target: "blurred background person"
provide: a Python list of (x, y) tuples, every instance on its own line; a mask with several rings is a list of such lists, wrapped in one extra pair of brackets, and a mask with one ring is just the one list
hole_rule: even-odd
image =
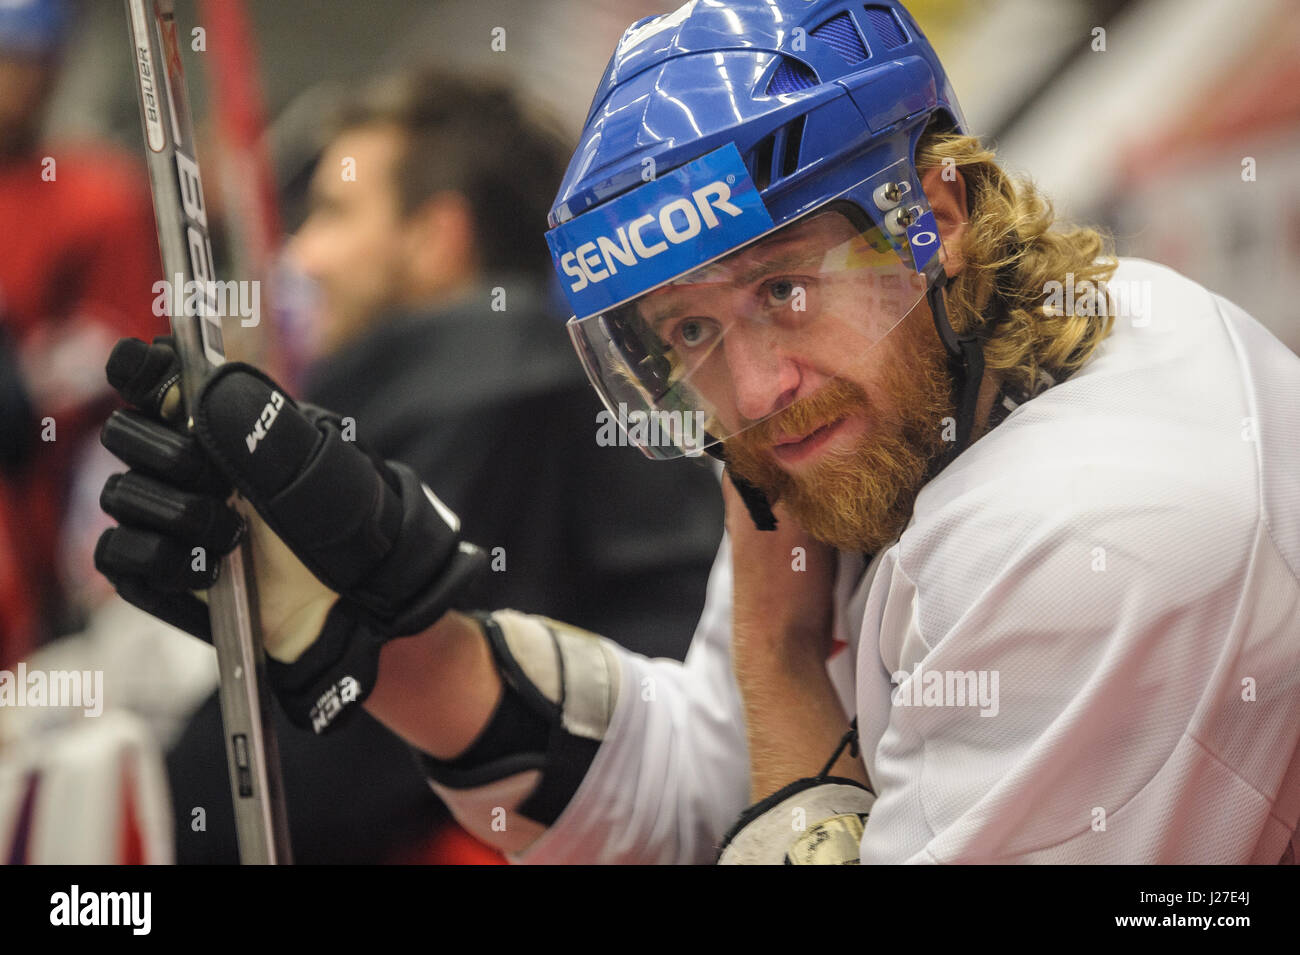
[[(613, 455), (598, 442), (599, 405), (565, 335), (542, 225), (567, 158), (563, 141), (507, 86), (426, 69), (379, 84), (371, 94), (346, 106), (311, 180), (308, 216), (288, 246), (289, 258), (320, 287), (319, 355), (304, 377), (303, 398), (355, 418), (358, 437), (381, 454), (413, 465), (461, 517), (465, 532), (496, 556), (494, 597), (607, 633), (647, 655), (683, 657), (703, 600), (703, 583), (722, 529), (715, 484), (702, 461), (650, 468), (635, 456)], [(683, 508), (681, 521), (663, 521), (662, 500)]]
[(42, 640), (77, 627), (94, 596), (70, 592), (61, 582), (59, 537), (75, 473), (98, 454), (97, 430), (114, 403), (101, 369), (112, 344), (120, 335), (150, 335), (159, 323), (151, 315), (152, 284), (160, 270), (147, 184), (140, 158), (96, 140), (48, 141), (42, 137), (43, 122), (61, 69), (71, 8), (62, 0), (11, 0), (0, 4), (0, 258), (0, 375), (4, 381), (0, 457), (0, 565), (5, 580), (0, 589), (0, 663), (11, 663)]
[[(703, 603), (708, 573), (722, 531), (717, 479), (701, 461), (651, 467), (636, 454), (617, 454), (597, 443), (600, 406), (571, 350), (550, 286), (551, 262), (543, 236), (547, 210), (567, 158), (563, 142), (508, 86), (428, 69), (396, 76), (342, 107), (310, 181), (307, 217), (288, 245), (288, 259), (316, 286), (319, 302), (309, 329), (312, 353), (300, 395), (354, 421), (355, 437), (382, 456), (412, 465), (460, 517), (465, 534), (490, 553), (494, 571), (486, 604), (525, 608), (596, 630), (650, 656), (684, 657)], [(365, 713), (336, 735), (316, 739), (282, 721), (280, 734), (292, 843), (300, 861), (378, 861), (391, 858), (474, 859), (474, 853), (447, 855), (447, 834), (430, 843), (431, 821), (445, 817), (404, 745)], [(196, 804), (219, 790), (227, 772), (215, 695), (201, 709), (168, 760), (178, 806)], [(186, 816), (177, 816), (177, 861), (236, 861), (232, 822), (224, 807), (209, 809), (206, 832), (194, 833)], [(384, 820), (381, 831), (358, 826), (357, 819)], [(675, 519), (663, 519), (670, 500)]]
[(12, 671), (21, 659), (32, 669), (99, 673), (115, 707), (90, 720), (78, 709), (6, 706), (0, 715), (0, 862), (164, 863), (173, 857), (170, 808), (161, 755), (165, 741), (180, 732), (179, 713), (191, 713), (216, 676), (212, 657), (115, 597), (91, 564), (94, 542), (103, 525), (97, 505), (98, 488), (117, 463), (98, 443), (99, 428), (117, 400), (104, 379), (103, 365), (114, 342), (123, 335), (146, 337), (166, 331), (166, 319), (153, 315), (154, 285), (161, 271), (147, 177), (137, 144), (111, 145), (104, 137), (112, 129), (89, 126), (49, 133), (57, 89), (86, 65), (68, 54), (76, 5), (62, 0), (6, 0), (0, 3), (0, 668)]

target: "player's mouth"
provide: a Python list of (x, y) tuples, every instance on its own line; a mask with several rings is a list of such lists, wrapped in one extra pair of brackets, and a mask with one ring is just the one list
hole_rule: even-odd
[(843, 416), (804, 434), (787, 436), (777, 439), (771, 446), (772, 453), (781, 464), (786, 465), (799, 464), (812, 458), (827, 448), (834, 439), (852, 429), (846, 429), (845, 425), (849, 422), (848, 416)]

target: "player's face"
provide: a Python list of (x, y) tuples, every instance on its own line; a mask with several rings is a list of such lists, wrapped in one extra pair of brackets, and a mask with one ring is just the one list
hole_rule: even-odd
[[(920, 297), (922, 278), (901, 265), (894, 251), (874, 249), (848, 218), (836, 211), (813, 217), (645, 296), (638, 305), (639, 315), (665, 346), (677, 380), (685, 382), (711, 411), (710, 430), (725, 435), (736, 434), (777, 413), (808, 403), (835, 379), (865, 380), (879, 359), (874, 350)], [(868, 422), (856, 418), (818, 432), (791, 430), (795, 417), (787, 412), (779, 429), (766, 428), (775, 458), (793, 472), (837, 445), (860, 436)]]
[[(947, 363), (925, 300), (909, 309), (917, 290), (882, 263), (873, 266), (872, 252), (852, 246), (858, 230), (843, 216), (827, 213), (722, 261), (715, 270), (647, 296), (639, 311), (668, 347), (677, 370), (713, 409), (719, 431), (736, 432), (725, 444), (728, 460), (736, 470), (789, 508), (813, 536), (843, 548), (874, 550), (899, 531), (930, 461), (942, 450), (942, 418), (952, 413)], [(847, 247), (853, 252), (848, 258), (827, 253)], [(827, 268), (827, 262), (850, 263), (850, 268)]]
[(945, 445), (944, 420), (954, 415), (948, 360), (927, 302), (927, 291), (940, 266), (951, 276), (963, 269), (962, 238), (967, 213), (964, 180), (942, 181), (938, 169), (928, 171), (921, 183), (930, 207), (908, 208), (908, 223), (889, 216), (876, 220), (858, 198), (875, 185), (898, 180), (891, 167), (799, 219), (612, 308), (571, 320), (567, 328), (592, 382), (609, 411), (628, 409), (628, 437), (650, 457), (698, 453), (720, 440), (733, 469), (787, 508), (816, 538), (846, 549), (876, 550), (904, 527), (913, 499)]
[(358, 333), (376, 315), (400, 301), (405, 285), (406, 247), (393, 174), (403, 144), (400, 132), (394, 127), (370, 126), (348, 131), (331, 143), (322, 157), (311, 184), (309, 215), (289, 246), (294, 263), (318, 284), (322, 299), (316, 334), (319, 350), (328, 353)]
[(943, 420), (954, 414), (946, 357), (936, 334), (928, 307), (923, 302), (873, 350), (873, 362), (857, 372), (838, 375), (812, 396), (725, 442), (729, 465), (788, 509), (796, 521), (815, 538), (840, 548), (872, 553), (896, 537), (905, 525), (931, 462), (947, 447), (943, 441)]

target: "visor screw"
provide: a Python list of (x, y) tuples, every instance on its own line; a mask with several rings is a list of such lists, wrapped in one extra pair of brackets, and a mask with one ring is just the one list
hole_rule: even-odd
[(897, 236), (903, 235), (908, 227), (916, 221), (918, 208), (914, 206), (910, 208), (897, 208), (889, 212), (885, 218), (885, 226), (891, 234)]
[(881, 211), (887, 211), (897, 206), (901, 199), (902, 193), (897, 182), (887, 182), (876, 188), (873, 195), (874, 202)]

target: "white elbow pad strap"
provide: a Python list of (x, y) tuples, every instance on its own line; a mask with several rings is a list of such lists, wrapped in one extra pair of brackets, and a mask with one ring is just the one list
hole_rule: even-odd
[(746, 810), (725, 837), (718, 861), (719, 865), (808, 864), (859, 864), (861, 838), (875, 795), (858, 781), (840, 777), (816, 777), (797, 780)]
[(507, 852), (521, 851), (557, 819), (578, 788), (604, 738), (617, 701), (620, 672), (617, 654), (605, 638), (548, 618), (506, 610), (478, 616), (504, 684), (502, 701), (479, 737), (459, 759), (443, 762), (420, 752), (420, 762), (432, 786), (466, 829)]

